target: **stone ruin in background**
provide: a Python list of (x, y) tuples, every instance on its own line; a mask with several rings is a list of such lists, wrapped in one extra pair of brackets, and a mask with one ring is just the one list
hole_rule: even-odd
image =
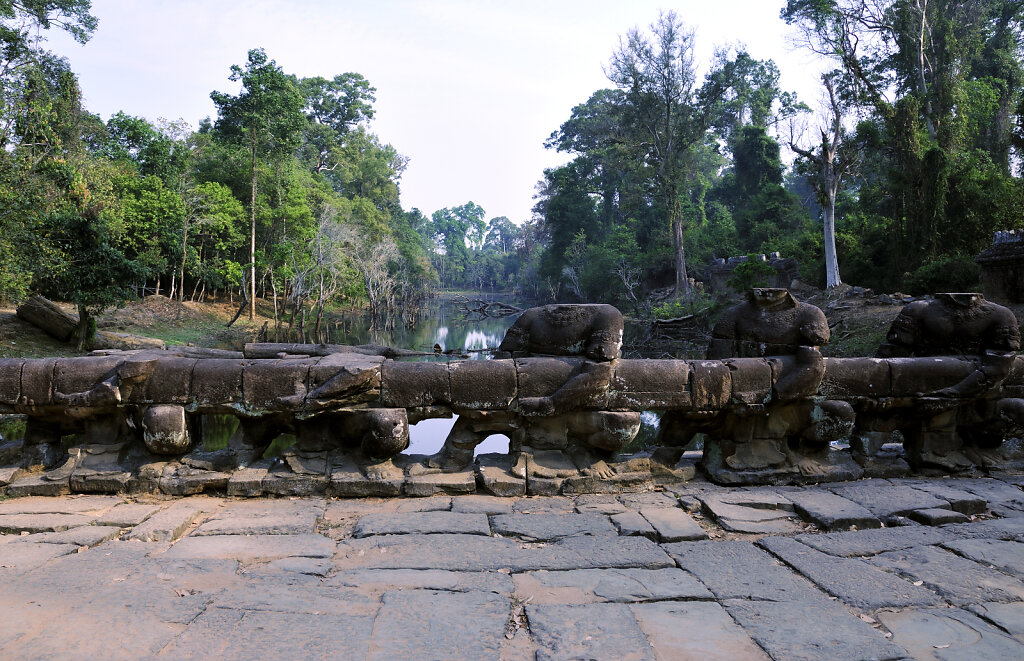
[(990, 300), (1006, 304), (1017, 304), (1024, 303), (1024, 230), (995, 231), (992, 245), (977, 256), (974, 260), (980, 265), (983, 294)]
[[(713, 259), (704, 269), (704, 278), (710, 292), (724, 292), (729, 290), (728, 282), (737, 266), (749, 260), (747, 255)], [(775, 270), (775, 274), (767, 285), (774, 288), (789, 288), (800, 279), (799, 264), (795, 258), (782, 258), (779, 252), (772, 253), (759, 255), (755, 258), (766, 263)]]
[[(404, 351), (376, 346), (249, 344), (242, 353), (183, 347), (164, 351), (105, 351), (83, 358), (0, 359), (0, 413), (26, 417), (24, 438), (0, 444), (0, 485), (9, 496), (79, 492), (160, 492), (177, 496), (211, 490), (236, 495), (420, 496), (480, 491), (501, 496), (641, 491), (692, 478), (698, 468), (721, 484), (796, 484), (921, 473), (959, 473), (1021, 468), (1024, 419), (1024, 364), (1017, 321), (1010, 311), (975, 294), (944, 294), (903, 307), (876, 358), (824, 358), (818, 348), (830, 339), (827, 321), (819, 308), (796, 301), (786, 289), (752, 289), (747, 301), (726, 311), (714, 329), (708, 360), (621, 360), (622, 314), (608, 305), (556, 305), (526, 310), (507, 334), (494, 360), (404, 361)], [(411, 423), (459, 415), (441, 450), (433, 456), (405, 455)], [(213, 416), (231, 416), (238, 424), (224, 448), (203, 447)], [(646, 411), (662, 414), (657, 436), (649, 447), (636, 441)], [(474, 456), (475, 447), (493, 433), (510, 437), (509, 452)], [(293, 434), (296, 442), (278, 458), (265, 457), (270, 444), (282, 434)]]

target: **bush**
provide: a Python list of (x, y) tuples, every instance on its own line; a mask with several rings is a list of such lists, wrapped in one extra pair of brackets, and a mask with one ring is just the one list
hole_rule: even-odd
[(909, 293), (915, 295), (929, 294), (939, 292), (961, 292), (980, 291), (980, 269), (971, 257), (959, 255), (947, 255), (938, 258), (921, 266), (911, 273), (905, 276), (905, 286)]
[(738, 292), (744, 292), (752, 288), (769, 286), (776, 274), (775, 269), (766, 262), (760, 260), (759, 255), (751, 254), (746, 261), (737, 265), (733, 271), (732, 275), (727, 282), (727, 286)]

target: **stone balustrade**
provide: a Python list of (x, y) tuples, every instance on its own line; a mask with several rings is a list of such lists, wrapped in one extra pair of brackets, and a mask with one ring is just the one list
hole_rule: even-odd
[[(695, 455), (684, 450), (703, 440), (703, 468), (713, 480), (726, 484), (803, 483), (922, 471), (959, 472), (1004, 467), (1020, 461), (1016, 438), (1024, 421), (1024, 357), (1017, 356), (1003, 383), (976, 394), (951, 396), (948, 391), (980, 368), (972, 357), (882, 358), (828, 358), (800, 392), (779, 392), (778, 384), (807, 368), (794, 356), (693, 361), (622, 359), (600, 363), (570, 356), (417, 363), (354, 352), (317, 356), (313, 346), (307, 355), (265, 359), (196, 357), (170, 352), (114, 352), (82, 358), (0, 359), (0, 413), (26, 416), (25, 437), (0, 444), (0, 483), (10, 495), (132, 491), (159, 491), (176, 494), (213, 490), (237, 495), (327, 493), (344, 496), (452, 493), (480, 490), (500, 495), (640, 490), (693, 476)], [(431, 458), (406, 454), (411, 423), (455, 414), (460, 418), (441, 452)], [(204, 442), (209, 415), (237, 417), (239, 424), (225, 447), (211, 451)], [(495, 432), (511, 438), (509, 454), (473, 456), (473, 447)], [(657, 438), (636, 448), (642, 410), (663, 414)], [(279, 459), (262, 458), (270, 443), (282, 433), (294, 434), (297, 442)]]

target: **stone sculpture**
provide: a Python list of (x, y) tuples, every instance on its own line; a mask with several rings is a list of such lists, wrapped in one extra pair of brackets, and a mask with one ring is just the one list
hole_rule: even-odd
[(457, 410), (459, 417), (441, 450), (425, 462), (428, 468), (449, 471), (463, 470), (471, 463), (475, 447), (493, 433), (509, 434), (514, 459), (512, 473), (524, 478), (531, 451), (567, 452), (586, 474), (608, 479), (614, 473), (605, 461), (631, 442), (640, 428), (639, 412), (613, 414), (596, 409), (605, 409), (614, 360), (620, 355), (624, 325), (621, 313), (614, 306), (599, 304), (575, 305), (551, 305), (527, 309), (507, 332), (499, 347), (500, 352), (522, 358), (541, 354), (551, 356), (580, 356), (580, 359), (564, 360), (539, 358), (532, 360), (529, 380), (519, 383), (518, 412), (497, 413), (472, 410)]
[(1024, 426), (1024, 401), (999, 396), (1000, 387), (1009, 375), (1021, 345), (1020, 332), (1016, 318), (1009, 309), (986, 300), (979, 293), (939, 293), (930, 300), (916, 301), (905, 306), (891, 325), (885, 342), (878, 349), (880, 357), (926, 356), (961, 356), (968, 361), (965, 372), (955, 383), (935, 388), (925, 374), (913, 387), (915, 396), (910, 407), (904, 402), (893, 402), (882, 412), (868, 412), (859, 419), (855, 447), (867, 461), (879, 451), (879, 446), (893, 430), (902, 432), (908, 459), (917, 467), (935, 467), (954, 471), (1001, 462), (1007, 458), (1000, 449), (1007, 424)]
[(824, 361), (817, 346), (829, 342), (829, 330), (826, 318), (818, 307), (797, 301), (787, 289), (757, 288), (751, 290), (746, 301), (725, 311), (713, 330), (707, 357), (723, 359), (733, 386), (733, 400), (728, 410), (694, 416), (683, 411), (665, 415), (662, 425), (662, 443), (682, 445), (689, 443), (697, 432), (706, 433), (703, 465), (714, 480), (729, 483), (858, 478), (859, 468), (830, 451), (830, 443), (848, 434), (855, 414), (847, 402), (814, 398), (824, 374)]
[[(632, 360), (618, 358), (622, 320), (596, 312), (560, 316), (581, 322), (557, 326), (565, 345), (532, 336), (546, 328), (524, 323), (514, 335), (516, 357), (444, 362), (414, 362), (344, 347), (247, 345), (246, 355), (188, 350), (106, 352), (82, 358), (0, 359), (0, 414), (26, 418), (24, 438), (0, 441), (0, 487), (9, 495), (131, 491), (180, 495), (215, 489), (233, 495), (326, 493), (343, 496), (486, 492), (504, 495), (641, 490), (689, 477), (677, 460), (696, 433), (707, 434), (703, 466), (712, 479), (725, 484), (792, 483), (846, 479), (860, 475), (905, 475), (912, 468), (886, 449), (903, 436), (908, 461), (919, 470), (943, 471), (1020, 466), (1020, 456), (1007, 439), (1024, 431), (1024, 358), (1014, 354), (1020, 344), (1015, 318), (976, 295), (947, 295), (909, 306), (898, 319), (883, 351), (893, 358), (822, 358), (815, 344), (828, 338), (822, 315), (783, 292), (762, 290), (729, 312), (714, 332), (715, 351), (740, 355), (704, 360)], [(440, 454), (434, 457), (405, 456), (411, 423), (455, 414), (461, 417)], [(638, 431), (642, 410), (662, 413), (661, 450), (621, 455)], [(239, 423), (226, 448), (205, 449), (211, 416), (229, 416)], [(494, 432), (510, 435), (510, 454), (473, 456), (475, 445)], [(262, 457), (272, 441), (282, 433), (295, 434), (295, 444), (278, 459)], [(522, 355), (538, 345), (558, 355)], [(833, 444), (849, 435), (850, 450)], [(609, 344), (593, 338), (620, 338)]]

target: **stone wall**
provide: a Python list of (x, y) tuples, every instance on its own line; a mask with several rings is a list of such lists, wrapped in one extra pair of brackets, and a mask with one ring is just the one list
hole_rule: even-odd
[(975, 260), (980, 266), (983, 293), (987, 299), (1004, 304), (1015, 304), (1024, 303), (1024, 230), (996, 231), (991, 246), (978, 255)]
[[(704, 276), (710, 291), (715, 292), (723, 292), (729, 290), (728, 283), (736, 266), (748, 260), (748, 255), (720, 258), (714, 260), (704, 268)], [(764, 286), (779, 288), (790, 288), (794, 282), (800, 279), (799, 266), (797, 260), (790, 258), (782, 258), (779, 252), (759, 255), (757, 259), (765, 262), (775, 270), (775, 276)]]

